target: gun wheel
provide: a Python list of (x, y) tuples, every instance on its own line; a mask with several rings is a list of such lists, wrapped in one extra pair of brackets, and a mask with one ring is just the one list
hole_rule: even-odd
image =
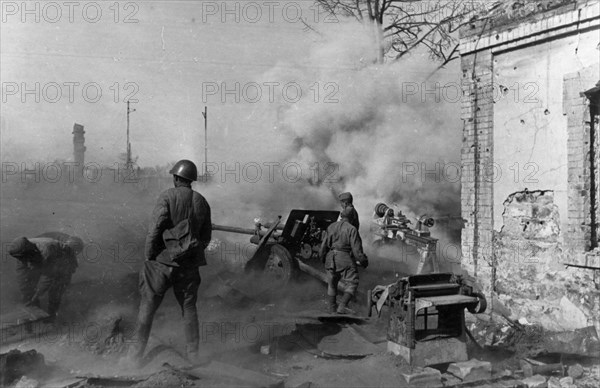
[(278, 244), (271, 245), (271, 247), (269, 255), (264, 267), (264, 272), (274, 283), (284, 285), (288, 283), (292, 279), (294, 272), (294, 260), (288, 250), (284, 247)]
[(274, 244), (269, 246), (265, 246), (261, 251), (256, 253), (252, 259), (246, 265), (246, 271), (249, 272), (261, 273), (266, 277), (265, 281), (269, 282), (269, 288), (276, 289), (287, 284), (294, 276), (296, 272), (297, 264), (295, 260), (286, 248), (278, 244)]
[(472, 294), (477, 297), (478, 297), (479, 300), (476, 306), (471, 306), (467, 308), (468, 311), (473, 314), (479, 314), (485, 312), (485, 311), (487, 307), (487, 302), (484, 295), (482, 293), (476, 292)]

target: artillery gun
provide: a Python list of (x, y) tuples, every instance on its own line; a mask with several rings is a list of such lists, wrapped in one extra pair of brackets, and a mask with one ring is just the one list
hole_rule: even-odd
[(273, 224), (264, 224), (257, 220), (254, 229), (233, 227), (213, 224), (213, 230), (251, 235), (250, 242), (256, 245), (256, 250), (245, 266), (245, 272), (262, 271), (271, 278), (274, 287), (285, 285), (301, 271), (326, 282), (326, 273), (318, 254), (324, 234), (328, 226), (338, 220), (340, 211), (305, 210), (295, 209), (290, 212), (284, 225), (281, 225), (281, 215)]
[(374, 246), (378, 247), (399, 242), (415, 247), (419, 253), (420, 259), (416, 274), (422, 274), (425, 264), (430, 263), (432, 267), (433, 272), (439, 272), (439, 267), (436, 254), (437, 244), (437, 239), (431, 237), (429, 228), (433, 227), (435, 223), (434, 219), (426, 215), (416, 218), (416, 227), (410, 228), (411, 220), (400, 211), (396, 212), (384, 203), (378, 203), (375, 207), (375, 212), (373, 221), (371, 227), (371, 232), (375, 235), (376, 239), (373, 243)]
[[(256, 245), (256, 250), (245, 266), (245, 272), (257, 271), (265, 273), (270, 279), (273, 288), (285, 285), (300, 272), (306, 273), (327, 283), (327, 275), (323, 264), (318, 255), (323, 238), (328, 226), (337, 221), (339, 217), (340, 211), (293, 209), (282, 226), (281, 215), (275, 222), (264, 224), (257, 219), (253, 228), (243, 228), (213, 224), (213, 230), (251, 235), (250, 242)], [(431, 237), (428, 228), (434, 225), (434, 220), (425, 216), (420, 217), (415, 228), (409, 226), (410, 220), (400, 212), (396, 214), (387, 205), (380, 203), (375, 206), (375, 213), (379, 218), (373, 220), (376, 235), (385, 243), (398, 240), (415, 247), (421, 256), (417, 273), (422, 273), (425, 263), (431, 262), (434, 272), (438, 272), (438, 264), (436, 258), (437, 239)]]

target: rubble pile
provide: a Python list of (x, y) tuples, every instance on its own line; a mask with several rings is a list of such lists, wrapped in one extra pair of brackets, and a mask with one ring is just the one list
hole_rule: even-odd
[(183, 372), (171, 369), (167, 369), (152, 375), (146, 379), (132, 386), (134, 388), (150, 388), (157, 387), (155, 388), (168, 387), (191, 387), (196, 385), (195, 382), (196, 379), (192, 379), (191, 376)]
[(589, 271), (572, 269), (538, 272), (535, 265), (527, 267), (526, 271), (519, 271), (517, 276), (512, 280), (505, 279), (501, 281), (498, 287), (498, 299), (505, 306), (509, 306), (513, 318), (527, 317), (529, 321), (538, 322), (548, 330), (572, 330), (594, 325), (598, 328), (598, 320), (593, 318), (598, 315), (598, 292), (594, 286), (593, 274)]
[(595, 327), (591, 326), (583, 329), (557, 332), (548, 331), (538, 324), (529, 324), (526, 319), (514, 321), (496, 314), (485, 314), (481, 315), (466, 315), (467, 327), (480, 347), (471, 349), (477, 356), (491, 361), (495, 372), (491, 380), (504, 379), (513, 379), (518, 386), (566, 388), (579, 387), (596, 387), (600, 382), (600, 343)]
[(594, 326), (568, 331), (553, 331), (547, 330), (538, 324), (530, 324), (524, 317), (518, 321), (514, 321), (496, 314), (483, 314), (483, 316), (466, 315), (467, 327), (479, 345), (490, 348), (499, 348), (511, 352), (520, 357), (536, 357), (540, 355), (552, 353), (561, 353), (596, 358), (600, 357), (600, 340)]
[[(597, 365), (592, 367), (583, 367), (577, 363), (568, 367), (565, 372), (561, 373), (555, 372), (551, 373), (545, 372), (529, 375), (522, 379), (518, 380), (521, 385), (530, 388), (540, 387), (555, 388), (588, 388), (597, 387), (600, 381), (599, 376), (600, 371)], [(543, 364), (538, 366), (543, 368), (547, 365)]]
[[(44, 356), (33, 349), (25, 352), (15, 349), (14, 349), (6, 353), (0, 354), (0, 386), (4, 387), (18, 380), (20, 381), (24, 376), (37, 376), (43, 374), (46, 368)], [(26, 381), (34, 381), (31, 379), (26, 379)]]

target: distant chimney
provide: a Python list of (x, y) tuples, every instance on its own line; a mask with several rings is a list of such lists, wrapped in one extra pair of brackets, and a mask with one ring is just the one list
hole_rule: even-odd
[(84, 165), (84, 155), (86, 148), (84, 145), (85, 140), (84, 135), (85, 131), (84, 130), (84, 126), (76, 123), (74, 125), (72, 135), (73, 133), (74, 155), (74, 161), (81, 169)]

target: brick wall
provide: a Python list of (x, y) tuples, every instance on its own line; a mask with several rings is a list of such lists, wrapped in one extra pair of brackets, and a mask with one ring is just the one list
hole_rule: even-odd
[(565, 75), (563, 93), (564, 113), (567, 117), (568, 133), (568, 191), (569, 195), (568, 210), (568, 217), (569, 225), (565, 241), (569, 241), (567, 247), (576, 252), (583, 252), (589, 250), (591, 246), (591, 200), (590, 151), (591, 147), (590, 140), (591, 121), (588, 99), (581, 93), (598, 82), (598, 70), (588, 68), (578, 72)]
[[(460, 30), (461, 65), (463, 76), (463, 92), (461, 116), (464, 123), (463, 133), (461, 194), (462, 216), (466, 222), (462, 235), (462, 265), (469, 273), (478, 277), (485, 287), (491, 284), (491, 264), (493, 253), (493, 186), (489, 178), (491, 174), (487, 171), (493, 164), (493, 94), (492, 87), (494, 79), (493, 71), (494, 55), (510, 50), (526, 49), (528, 45), (535, 44), (586, 30), (597, 30), (600, 23), (600, 5), (598, 1), (586, 2), (574, 1), (550, 11), (535, 13), (524, 20), (514, 20), (513, 24), (497, 19), (480, 20)], [(568, 116), (568, 138), (569, 204), (568, 211), (569, 229), (564, 237), (576, 252), (582, 252), (589, 247), (590, 233), (590, 193), (589, 164), (589, 133), (590, 127), (587, 99), (579, 94), (598, 82), (597, 69), (565, 77), (565, 112)]]
[[(596, 111), (596, 116), (591, 119), (595, 120), (594, 129), (595, 134), (594, 139), (594, 144), (595, 154), (592, 162), (594, 163), (594, 182), (592, 190), (595, 190), (595, 221), (597, 225), (595, 239), (595, 246), (598, 247), (600, 246), (600, 231), (598, 227), (600, 222), (600, 134), (599, 136), (600, 130), (600, 112)], [(597, 296), (600, 298), (600, 295)]]
[[(562, 142), (554, 149), (550, 146), (547, 153), (561, 152), (560, 167), (567, 163), (567, 175), (564, 171), (537, 185), (550, 192), (560, 184), (561, 196), (560, 207), (554, 203), (554, 197), (544, 196), (542, 203), (532, 203), (531, 214), (535, 207), (539, 229), (545, 233), (550, 231), (551, 242), (544, 234), (533, 235), (529, 219), (527, 232), (522, 228), (523, 216), (517, 213), (518, 224), (511, 235), (506, 229), (494, 232), (494, 217), (502, 218), (501, 212), (493, 214), (494, 188), (489, 169), (494, 163), (493, 146), (494, 132), (503, 130), (502, 126), (494, 128), (494, 113), (511, 116), (505, 105), (494, 105), (492, 85), (501, 79), (507, 56), (518, 61), (519, 55), (527, 56), (534, 52), (529, 47), (600, 30), (600, 3), (596, 1), (583, 3), (578, 1), (572, 6), (558, 8), (551, 13), (536, 14), (531, 20), (507, 26), (479, 21), (474, 28), (461, 31), (461, 63), (463, 78), (463, 94), (461, 109), (463, 127), (461, 196), (462, 216), (466, 222), (462, 234), (462, 267), (476, 277), (489, 301), (494, 298), (493, 306), (503, 306), (513, 318), (525, 317), (555, 331), (584, 327), (591, 319), (598, 327), (597, 308), (588, 298), (595, 286), (588, 270), (564, 269), (563, 262), (581, 262), (591, 245), (592, 231), (591, 179), (590, 172), (591, 147), (589, 101), (581, 93), (595, 86), (600, 78), (597, 56), (589, 50), (576, 52), (580, 66), (556, 66), (560, 71), (546, 69), (546, 77), (562, 77), (566, 71), (576, 71), (563, 77), (563, 96), (553, 96), (553, 113), (556, 99), (564, 99), (563, 112), (566, 117), (566, 129), (562, 120), (554, 121), (552, 129), (545, 136), (554, 136)], [(511, 143), (511, 137), (502, 133), (495, 133), (499, 141), (497, 159), (502, 162), (503, 152)], [(547, 54), (558, 52), (553, 59), (560, 62), (562, 52), (558, 49)], [(574, 323), (573, 310), (585, 318)], [(549, 95), (556, 90), (557, 83), (552, 81), (553, 88), (546, 87)], [(502, 194), (507, 187), (497, 184), (497, 194)], [(551, 214), (550, 219), (538, 219), (540, 214)], [(521, 145), (515, 143), (515, 154)], [(504, 117), (497, 117), (498, 122), (504, 122)]]
[(464, 123), (461, 161), (462, 167), (461, 191), (462, 216), (466, 221), (462, 236), (463, 265), (469, 273), (483, 280), (483, 288), (489, 288), (491, 276), (491, 247), (493, 232), (492, 193), (492, 183), (487, 172), (492, 165), (493, 115), (493, 93), (491, 89), (493, 78), (493, 64), (491, 50), (485, 50), (461, 57), (461, 64), (463, 75), (463, 97), (461, 111), (461, 117)]

